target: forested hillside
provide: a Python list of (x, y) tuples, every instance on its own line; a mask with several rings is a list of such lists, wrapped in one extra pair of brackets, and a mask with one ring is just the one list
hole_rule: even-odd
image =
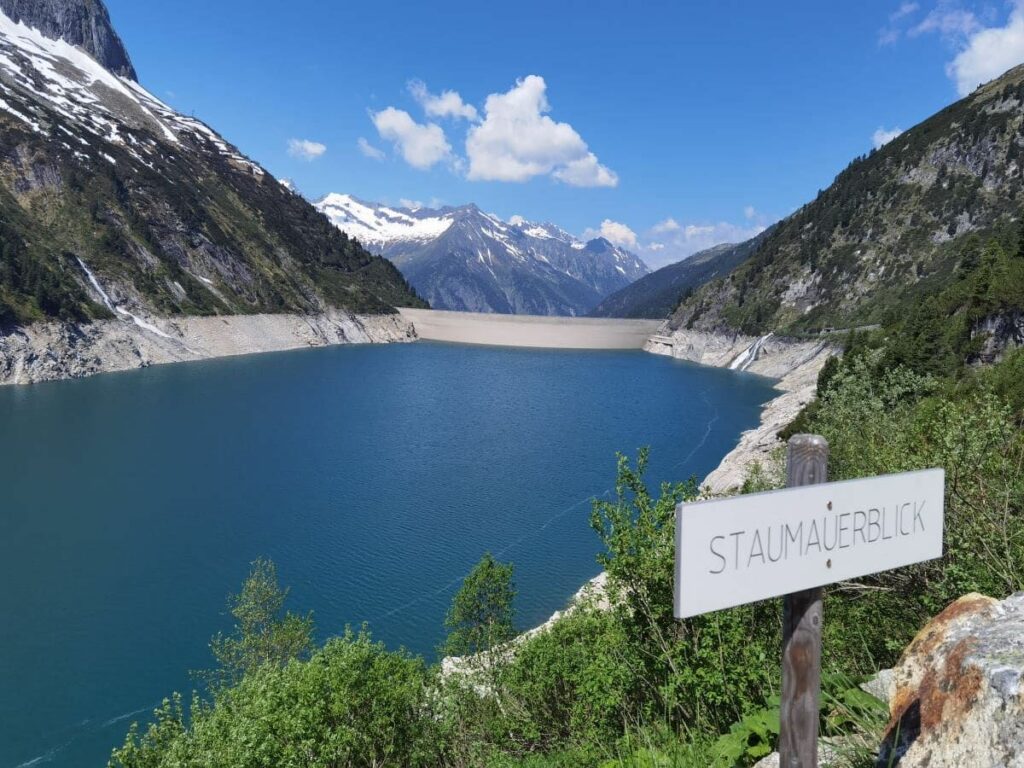
[(723, 244), (694, 254), (679, 262), (669, 265), (641, 278), (603, 300), (589, 315), (597, 317), (612, 317), (662, 319), (669, 316), (677, 307), (697, 289), (714, 279), (725, 276), (742, 263), (754, 252), (765, 236), (761, 235), (751, 240), (738, 244)]

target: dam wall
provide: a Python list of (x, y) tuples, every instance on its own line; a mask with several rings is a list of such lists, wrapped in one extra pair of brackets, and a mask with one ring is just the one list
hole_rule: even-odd
[(488, 314), (416, 309), (400, 309), (402, 317), (413, 324), (419, 339), (468, 344), (521, 347), (575, 349), (642, 349), (647, 341), (662, 326), (662, 321)]

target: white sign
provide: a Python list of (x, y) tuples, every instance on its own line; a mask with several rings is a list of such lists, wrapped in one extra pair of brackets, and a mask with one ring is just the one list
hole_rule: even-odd
[(676, 553), (675, 616), (683, 618), (821, 586), (941, 557), (943, 542), (944, 469), (930, 470), (807, 486), (696, 503), (680, 504), (676, 511)]

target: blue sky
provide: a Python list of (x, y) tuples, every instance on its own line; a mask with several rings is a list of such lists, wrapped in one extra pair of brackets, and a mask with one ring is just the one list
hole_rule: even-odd
[(948, 0), (832, 2), (793, 0), (771, 3), (712, 0), (701, 2), (524, 1), (513, 5), (441, 0), (411, 3), (238, 0), (177, 0), (173, 3), (108, 0), (108, 6), (146, 87), (178, 109), (204, 120), (279, 177), (291, 178), (310, 199), (336, 190), (374, 201), (459, 204), (471, 201), (500, 216), (552, 221), (578, 234), (601, 231), (658, 266), (717, 242), (744, 238), (810, 200), (852, 159), (892, 132), (910, 127), (1024, 57), (1024, 0), (983, 4)]

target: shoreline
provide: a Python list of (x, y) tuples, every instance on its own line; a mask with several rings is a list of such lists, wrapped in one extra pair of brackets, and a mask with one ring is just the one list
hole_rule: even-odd
[(22, 385), (137, 369), (157, 365), (343, 344), (395, 343), (416, 341), (414, 326), (399, 315), (353, 315), (338, 309), (315, 315), (271, 314), (206, 316), (189, 316), (143, 320), (137, 319), (104, 320), (82, 325), (52, 322), (16, 328), (0, 336), (0, 385)]
[(681, 329), (666, 335), (653, 336), (644, 347), (645, 351), (701, 364), (753, 373), (776, 379), (775, 389), (782, 393), (763, 406), (758, 425), (742, 433), (737, 444), (702, 482), (701, 487), (712, 494), (724, 494), (739, 489), (754, 463), (766, 464), (773, 450), (779, 446), (777, 433), (794, 420), (803, 408), (815, 399), (818, 374), (828, 358), (838, 353), (839, 347), (825, 340), (799, 341), (776, 337), (772, 334), (759, 338), (739, 334), (727, 335)]
[[(781, 394), (763, 405), (758, 425), (742, 433), (736, 445), (702, 482), (701, 489), (710, 495), (726, 494), (739, 488), (746, 478), (748, 470), (756, 463), (765, 463), (779, 443), (777, 433), (791, 422), (807, 404), (815, 398), (818, 374), (828, 358), (840, 352), (838, 347), (826, 341), (796, 341), (769, 335), (760, 338), (741, 335), (714, 334), (698, 331), (679, 330), (670, 334), (652, 336), (644, 346), (644, 351), (710, 366), (740, 370), (776, 379), (775, 387)], [(600, 610), (610, 609), (610, 603), (606, 589), (607, 573), (603, 571), (583, 585), (568, 601), (565, 608), (556, 612), (545, 622), (520, 633), (507, 645), (506, 652), (539, 633), (543, 632), (574, 611), (587, 599), (593, 599)], [(472, 671), (473, 661), (465, 657), (447, 657), (442, 660), (442, 674), (446, 676)]]

